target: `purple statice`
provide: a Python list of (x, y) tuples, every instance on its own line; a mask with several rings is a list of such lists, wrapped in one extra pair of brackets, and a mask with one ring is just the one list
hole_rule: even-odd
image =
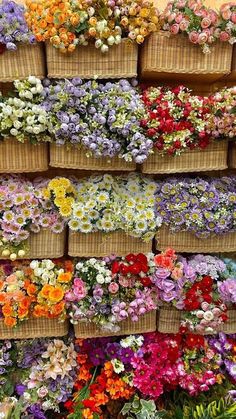
[(188, 263), (194, 270), (196, 274), (201, 275), (208, 275), (212, 277), (212, 278), (216, 280), (221, 277), (225, 270), (226, 270), (226, 266), (224, 262), (220, 259), (216, 257), (209, 255), (205, 255), (199, 254), (193, 256), (189, 258)]
[(6, 49), (9, 50), (17, 50), (17, 43), (31, 43), (31, 44), (35, 42), (35, 37), (29, 29), (26, 22), (24, 14), (25, 12), (25, 8), (23, 5), (13, 2), (15, 1), (3, 0), (0, 5), (0, 48), (2, 52)]
[(236, 304), (236, 278), (229, 278), (218, 284), (218, 290), (222, 299), (225, 303), (231, 303)]
[(205, 238), (212, 234), (221, 234), (236, 231), (236, 176), (215, 178), (195, 178), (187, 177), (171, 178), (157, 183), (155, 211), (157, 216), (161, 215), (163, 218), (163, 223), (169, 226), (172, 231), (186, 231), (191, 232), (200, 238)]
[(143, 135), (143, 131), (140, 125), (140, 121), (145, 115), (145, 109), (138, 91), (128, 80), (121, 80), (117, 82), (107, 82), (104, 84), (95, 80), (82, 82), (79, 78), (70, 80), (50, 81), (47, 78), (44, 82), (44, 98), (43, 107), (48, 112), (50, 124), (50, 132), (55, 138), (56, 145), (62, 145), (83, 146), (88, 156), (92, 155), (96, 157), (106, 157), (111, 158), (115, 156), (119, 156), (127, 161), (134, 161), (141, 164), (147, 157), (153, 146), (153, 142)]

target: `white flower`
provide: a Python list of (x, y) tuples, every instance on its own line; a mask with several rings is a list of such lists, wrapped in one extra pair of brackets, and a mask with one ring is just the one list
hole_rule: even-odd
[(119, 374), (120, 373), (124, 371), (125, 369), (124, 365), (120, 360), (116, 359), (112, 359), (111, 362), (113, 366), (115, 373)]
[(103, 276), (104, 275), (99, 274), (96, 276), (96, 280), (99, 284), (103, 284), (105, 281), (105, 280)]
[(205, 312), (203, 317), (204, 317), (205, 320), (210, 321), (214, 319), (214, 316), (212, 312), (208, 310), (208, 311)]
[(39, 265), (39, 261), (35, 260), (31, 261), (30, 266), (32, 270), (33, 268), (33, 270), (37, 268)]

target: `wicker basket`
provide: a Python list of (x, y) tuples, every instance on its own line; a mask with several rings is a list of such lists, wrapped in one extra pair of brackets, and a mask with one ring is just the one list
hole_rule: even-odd
[(34, 45), (23, 44), (19, 44), (16, 51), (6, 51), (0, 55), (0, 82), (8, 82), (13, 81), (17, 79), (24, 79), (31, 75), (33, 75), (41, 79), (45, 77), (46, 73), (46, 70), (43, 45), (38, 43)]
[(24, 321), (18, 326), (13, 328), (6, 326), (2, 320), (0, 322), (0, 340), (7, 339), (26, 339), (35, 338), (52, 337), (63, 336), (67, 335), (68, 331), (68, 321), (63, 322), (59, 322), (58, 319), (36, 318), (31, 318)]
[[(29, 239), (25, 242), (28, 250), (24, 258), (34, 259), (55, 258), (59, 258), (64, 256), (65, 246), (66, 233), (65, 229), (62, 233), (54, 233), (47, 229), (41, 229), (39, 233), (30, 233)], [(1, 256), (1, 259), (8, 259), (10, 258)], [(21, 257), (17, 259), (22, 259)]]
[(193, 233), (189, 232), (171, 232), (169, 228), (163, 225), (159, 231), (156, 236), (156, 247), (160, 252), (170, 247), (176, 250), (176, 252), (197, 253), (211, 253), (234, 252), (236, 249), (236, 232), (219, 235), (213, 235), (205, 239), (201, 239), (196, 237)]
[(81, 322), (74, 326), (75, 334), (76, 338), (91, 338), (107, 336), (114, 336), (135, 334), (152, 332), (156, 331), (156, 311), (152, 311), (148, 313), (141, 316), (137, 322), (135, 322), (130, 319), (125, 320), (119, 323), (120, 329), (118, 332), (113, 333), (110, 331), (106, 331), (100, 330), (98, 326), (91, 322)]
[(234, 142), (235, 143), (231, 143), (229, 147), (229, 153), (228, 157), (229, 161), (228, 160), (229, 168), (236, 168), (236, 143)]
[(54, 144), (50, 144), (50, 166), (54, 167), (58, 167), (76, 169), (94, 170), (109, 171), (133, 171), (137, 168), (135, 163), (129, 163), (124, 160), (117, 157), (111, 158), (110, 159), (105, 157), (103, 158), (87, 157), (85, 149), (78, 149), (74, 148), (66, 149), (66, 147), (57, 146)]
[(55, 78), (64, 78), (79, 77), (87, 79), (96, 77), (100, 79), (109, 78), (127, 78), (137, 76), (138, 46), (136, 44), (124, 39), (119, 45), (113, 46), (109, 49), (108, 53), (104, 54), (93, 45), (78, 47), (72, 54), (63, 54), (50, 44), (46, 45), (47, 64), (48, 72), (48, 77)]
[(0, 160), (0, 173), (12, 173), (35, 172), (46, 171), (48, 168), (48, 144), (43, 144), (33, 145), (28, 142), (22, 143), (13, 138), (8, 138), (0, 142), (0, 155), (5, 157)]
[(181, 316), (181, 311), (174, 308), (166, 307), (161, 307), (159, 311), (158, 322), (158, 326), (157, 330), (162, 333), (177, 333), (179, 332)]
[(68, 255), (76, 257), (76, 256), (85, 257), (103, 257), (112, 254), (119, 256), (124, 256), (130, 253), (147, 253), (151, 251), (152, 247), (152, 243), (150, 242), (148, 243), (144, 242), (140, 239), (129, 236), (125, 232), (121, 231), (116, 231), (108, 234), (99, 232), (85, 233), (79, 233), (70, 231), (69, 234)]
[(230, 73), (231, 67), (232, 51), (232, 47), (229, 43), (219, 42), (215, 43), (211, 48), (211, 54), (204, 54), (198, 45), (191, 44), (188, 38), (183, 35), (170, 36), (168, 32), (160, 31), (160, 32), (151, 34), (145, 42), (141, 51), (141, 76), (145, 78), (155, 78), (161, 80), (170, 79), (179, 81), (201, 81), (205, 83), (215, 81)]
[(232, 309), (234, 308), (230, 309), (229, 308), (227, 315), (228, 315), (228, 319), (222, 326), (220, 330), (221, 331), (227, 334), (231, 334), (236, 333), (236, 309)]
[(207, 148), (203, 150), (199, 149), (192, 150), (188, 150), (184, 152), (179, 156), (174, 157), (170, 156), (162, 156), (157, 153), (151, 154), (142, 166), (142, 172), (154, 174), (155, 173), (173, 173), (192, 172), (216, 170), (223, 170), (227, 168), (227, 163), (228, 141), (222, 141), (220, 142), (215, 142), (211, 144)]
[(226, 77), (224, 79), (225, 82), (235, 82), (236, 80), (236, 45), (234, 45), (233, 49), (232, 64), (231, 69), (231, 73)]

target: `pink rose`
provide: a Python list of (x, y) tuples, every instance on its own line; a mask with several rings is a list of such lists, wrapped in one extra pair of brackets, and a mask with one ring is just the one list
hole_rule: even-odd
[(231, 20), (235, 25), (236, 23), (236, 12), (233, 12), (231, 16)]
[(168, 23), (172, 23), (175, 19), (176, 15), (176, 13), (171, 13), (168, 17)]
[(209, 19), (211, 20), (212, 24), (215, 24), (217, 22), (218, 18), (218, 17), (217, 13), (213, 10), (211, 10), (209, 14)]
[(195, 31), (189, 33), (189, 38), (190, 42), (194, 43), (195, 45), (196, 43), (197, 45), (199, 36), (198, 33)]
[(201, 307), (204, 311), (208, 310), (209, 304), (210, 303), (204, 302), (201, 303)]
[(175, 19), (175, 22), (179, 24), (182, 20), (183, 19), (183, 15), (181, 13), (177, 15)]
[(204, 29), (208, 28), (211, 24), (211, 20), (207, 17), (204, 17), (201, 22), (201, 27)]
[(179, 32), (179, 26), (176, 22), (176, 24), (173, 24), (170, 29), (171, 33), (175, 35)]
[(208, 41), (208, 37), (207, 33), (203, 32), (199, 34), (198, 41), (199, 44), (204, 44)]
[(222, 11), (222, 15), (223, 19), (228, 20), (230, 20), (231, 16), (231, 11), (229, 10), (231, 9)]
[(220, 37), (219, 37), (221, 41), (225, 42), (229, 41), (230, 37), (230, 35), (226, 32), (224, 31), (220, 33)]
[(117, 293), (119, 289), (119, 285), (117, 283), (113, 282), (111, 282), (108, 287), (109, 292), (113, 294)]
[(74, 281), (74, 285), (73, 289), (74, 295), (75, 295), (77, 300), (80, 300), (86, 296), (87, 292), (85, 286), (85, 284), (82, 279), (78, 278), (75, 278)]
[(189, 25), (189, 21), (185, 20), (182, 20), (179, 25), (181, 31), (186, 31)]

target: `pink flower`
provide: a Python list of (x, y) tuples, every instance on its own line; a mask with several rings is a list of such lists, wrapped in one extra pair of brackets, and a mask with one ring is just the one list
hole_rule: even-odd
[(77, 300), (81, 300), (82, 299), (86, 296), (87, 292), (85, 287), (85, 283), (79, 278), (75, 278), (74, 280), (74, 284), (73, 289), (74, 295), (75, 295)]
[(199, 34), (195, 31), (189, 33), (189, 38), (190, 42), (194, 43), (195, 44), (199, 43), (198, 42)]
[(173, 24), (170, 29), (171, 33), (174, 35), (176, 35), (179, 31), (179, 24), (175, 23), (177, 24)]
[(187, 30), (187, 29), (189, 25), (189, 21), (188, 21), (184, 19), (180, 22), (179, 26), (181, 31), (183, 31)]
[(229, 41), (230, 37), (230, 35), (226, 32), (224, 31), (220, 33), (220, 41), (226, 42)]
[(224, 9), (226, 10), (222, 10), (221, 12), (223, 19), (228, 20), (230, 20), (231, 16), (231, 12), (230, 9)]
[(206, 32), (203, 32), (199, 34), (198, 41), (199, 44), (203, 44), (207, 42), (208, 38), (208, 36)]
[(175, 19), (175, 22), (178, 24), (182, 21), (183, 17), (183, 15), (182, 14), (178, 14)]
[(201, 22), (201, 27), (204, 29), (208, 28), (211, 24), (211, 20), (207, 17), (204, 17)]
[(119, 289), (119, 285), (117, 283), (113, 282), (111, 282), (108, 287), (109, 292), (111, 292), (113, 294), (117, 293)]
[(236, 12), (233, 12), (231, 16), (231, 20), (235, 25), (236, 23)]

